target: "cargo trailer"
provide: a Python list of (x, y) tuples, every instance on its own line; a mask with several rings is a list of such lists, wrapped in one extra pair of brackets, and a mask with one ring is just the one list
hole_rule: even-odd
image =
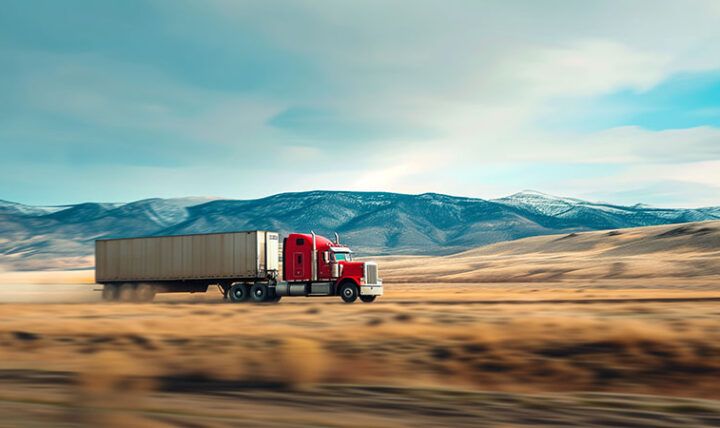
[(252, 282), (277, 278), (279, 258), (279, 237), (277, 233), (257, 230), (241, 232), (113, 239), (96, 240), (96, 282), (106, 285), (109, 300), (124, 291), (134, 288), (149, 292), (148, 284), (152, 284), (155, 292), (198, 292), (207, 290), (209, 280), (217, 283)]
[(205, 292), (210, 285), (216, 285), (227, 300), (234, 302), (276, 302), (283, 296), (323, 296), (340, 295), (345, 302), (353, 302), (358, 298), (369, 303), (384, 292), (375, 262), (354, 261), (351, 249), (341, 245), (337, 233), (335, 242), (315, 234), (291, 234), (285, 238), (281, 256), (279, 233), (270, 231), (255, 230), (239, 232), (107, 239), (96, 240), (96, 282), (103, 285), (104, 300), (149, 301), (159, 292)]

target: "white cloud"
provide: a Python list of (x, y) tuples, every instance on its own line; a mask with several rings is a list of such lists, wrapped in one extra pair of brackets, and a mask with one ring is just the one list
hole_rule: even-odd
[[(198, 149), (196, 163), (177, 170), (134, 168), (131, 173), (152, 177), (169, 177), (165, 185), (183, 186), (197, 193), (245, 195), (226, 183), (254, 180), (260, 165), (271, 170), (259, 194), (306, 188), (328, 188), (339, 172), (351, 177), (337, 187), (362, 190), (431, 191), (484, 196), (480, 191), (505, 191), (499, 172), (496, 180), (457, 174), (460, 170), (487, 169), (513, 171), (529, 164), (609, 164), (625, 172), (610, 171), (603, 181), (579, 178), (566, 186), (551, 179), (517, 185), (522, 188), (592, 194), (604, 186), (628, 187), (634, 182), (680, 182), (712, 187), (720, 151), (720, 130), (709, 127), (661, 131), (627, 127), (589, 133), (563, 132), (544, 128), (541, 118), (554, 109), (557, 98), (587, 99), (620, 90), (646, 91), (676, 73), (720, 69), (720, 11), (717, 1), (622, 1), (557, 3), (492, 1), (342, 2), (240, 2), (230, 0), (192, 5), (157, 5), (170, 36), (182, 37), (195, 17), (212, 23), (226, 49), (232, 49), (238, 28), (277, 49), (277, 53), (310, 65), (312, 83), (299, 76), (296, 85), (315, 89), (285, 92), (279, 89), (221, 91), (200, 87), (167, 70), (93, 52), (85, 54), (41, 54), (23, 81), (31, 108), (112, 130), (131, 130), (187, 140)], [(267, 124), (272, 117), (292, 107), (314, 108), (388, 131), (360, 141), (317, 141), (288, 129), (281, 132)], [(189, 42), (202, 46), (202, 31), (196, 31)], [(145, 197), (163, 187), (142, 187)], [(58, 131), (43, 128), (42, 139)], [(298, 163), (313, 164), (298, 171)]]
[(720, 159), (720, 129), (709, 127), (702, 127), (656, 131), (651, 131), (642, 128), (627, 126), (586, 134), (549, 134), (538, 131), (535, 138), (536, 146), (526, 145), (528, 150), (517, 154), (516, 159), (527, 161), (533, 160), (542, 161), (589, 163), (607, 163), (626, 164), (696, 162), (708, 160)]
[(720, 160), (714, 160), (680, 164), (676, 165), (660, 165), (655, 167), (661, 171), (651, 171), (661, 176), (665, 176), (669, 179), (689, 183), (693, 183), (702, 184), (716, 188), (720, 193)]
[(410, 150), (405, 153), (395, 151), (394, 153), (384, 153), (382, 157), (374, 156), (375, 163), (355, 176), (348, 177), (347, 184), (351, 189), (362, 190), (379, 190), (402, 187), (406, 192), (415, 193), (422, 193), (435, 190), (437, 185), (432, 178), (436, 171), (453, 167), (450, 163), (453, 158), (449, 153), (436, 150)]
[(607, 93), (619, 89), (647, 90), (661, 81), (668, 73), (671, 55), (647, 52), (631, 48), (616, 41), (599, 39), (577, 41), (566, 47), (546, 48), (539, 49), (528, 57), (514, 62), (513, 67), (518, 69), (517, 74), (520, 81), (524, 80), (532, 91), (532, 95), (541, 97), (556, 96), (589, 96)]

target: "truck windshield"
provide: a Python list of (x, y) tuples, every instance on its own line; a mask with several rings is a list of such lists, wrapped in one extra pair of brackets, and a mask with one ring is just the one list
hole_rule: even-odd
[(335, 254), (334, 252), (335, 261), (351, 261), (352, 259), (351, 254), (349, 253), (340, 253), (336, 252)]

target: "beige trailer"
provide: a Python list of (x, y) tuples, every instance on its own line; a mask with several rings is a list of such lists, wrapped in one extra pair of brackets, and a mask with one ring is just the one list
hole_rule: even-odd
[[(277, 232), (263, 231), (246, 231), (240, 232), (96, 240), (96, 283), (104, 284), (103, 295), (107, 300), (147, 300), (156, 292), (195, 291), (205, 291), (210, 284), (219, 284), (224, 290), (235, 282), (275, 281), (278, 273), (279, 257), (279, 236)], [(129, 299), (123, 293), (133, 295)]]

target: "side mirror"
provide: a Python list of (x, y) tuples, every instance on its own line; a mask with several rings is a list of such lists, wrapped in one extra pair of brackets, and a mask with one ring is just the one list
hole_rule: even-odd
[(325, 264), (329, 263), (329, 254), (326, 250), (324, 253), (323, 251), (323, 260)]

